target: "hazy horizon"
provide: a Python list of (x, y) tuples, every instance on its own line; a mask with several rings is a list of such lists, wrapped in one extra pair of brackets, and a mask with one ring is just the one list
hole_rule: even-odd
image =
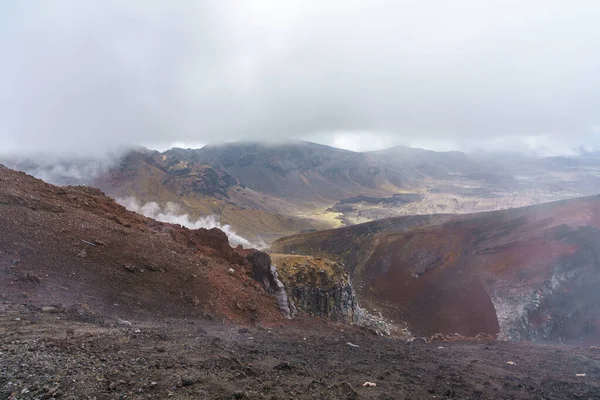
[(514, 0), (343, 1), (251, 0), (242, 3), (229, 0), (182, 1), (175, 3), (136, 0), (127, 2), (58, 0), (51, 2), (3, 3), (0, 7), (0, 49), (4, 55), (0, 70), (0, 151), (63, 154), (104, 154), (121, 148), (142, 145), (155, 148), (220, 141), (304, 139), (351, 150), (373, 150), (400, 145), (436, 150), (487, 151), (512, 151), (533, 155), (575, 155), (577, 149), (600, 150), (600, 121), (595, 111), (600, 107), (600, 86), (596, 77), (600, 62), (596, 49), (600, 46), (600, 3), (589, 0), (567, 3), (557, 0), (533, 0), (525, 3)]
[(195, 143), (175, 142), (169, 145), (163, 145), (141, 144), (133, 146), (122, 146), (99, 152), (70, 152), (35, 150), (24, 148), (22, 150), (6, 151), (6, 149), (0, 149), (0, 160), (27, 161), (51, 164), (76, 160), (95, 160), (104, 162), (108, 165), (119, 159), (129, 152), (142, 150), (155, 151), (161, 153), (176, 149), (189, 150), (199, 150), (207, 146), (223, 146), (241, 144), (256, 144), (275, 147), (289, 145), (314, 144), (357, 153), (365, 153), (390, 149), (397, 147), (403, 147), (418, 150), (423, 150), (442, 153), (447, 152), (460, 152), (469, 156), (492, 155), (500, 156), (507, 155), (536, 159), (551, 157), (578, 158), (582, 156), (595, 155), (596, 151), (583, 148), (575, 148), (560, 152), (547, 154), (519, 149), (514, 150), (499, 148), (479, 148), (463, 150), (459, 148), (432, 147), (401, 144), (393, 144), (377, 146), (370, 146), (364, 149), (351, 143), (347, 144), (343, 142), (333, 143), (300, 138), (292, 138), (277, 140), (266, 140), (248, 139), (224, 141), (218, 141), (206, 143)]

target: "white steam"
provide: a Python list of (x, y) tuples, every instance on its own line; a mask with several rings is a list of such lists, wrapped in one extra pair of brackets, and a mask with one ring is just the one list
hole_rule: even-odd
[(238, 234), (228, 225), (221, 225), (218, 221), (217, 216), (213, 215), (202, 217), (194, 221), (190, 219), (189, 214), (181, 213), (180, 206), (169, 201), (163, 209), (157, 202), (149, 202), (142, 205), (135, 197), (126, 197), (124, 198), (117, 198), (116, 201), (127, 209), (158, 221), (181, 225), (190, 229), (198, 229), (203, 228), (208, 229), (217, 228), (225, 232), (231, 245), (235, 246), (240, 244), (245, 247), (254, 247), (251, 242)]

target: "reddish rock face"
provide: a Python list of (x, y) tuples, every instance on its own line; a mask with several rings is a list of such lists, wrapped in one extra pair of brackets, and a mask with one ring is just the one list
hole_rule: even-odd
[(203, 316), (218, 316), (241, 322), (280, 321), (282, 317), (275, 299), (250, 277), (250, 265), (244, 255), (230, 247), (226, 234), (218, 229), (189, 230), (180, 226), (158, 222), (128, 211), (98, 190), (86, 187), (59, 187), (47, 184), (28, 175), (0, 166), (0, 285), (2, 298), (37, 305), (55, 304), (64, 307), (80, 305), (102, 314), (198, 317)]
[(400, 217), (336, 230), (298, 235), (277, 241), (273, 246), (274, 251), (328, 256), (346, 263), (356, 285), (360, 301), (382, 311), (390, 318), (407, 321), (415, 332), (423, 334), (444, 333), (458, 333), (471, 336), (482, 332), (516, 340), (587, 342), (600, 340), (600, 221), (600, 197), (588, 197), (524, 208), (461, 216)]

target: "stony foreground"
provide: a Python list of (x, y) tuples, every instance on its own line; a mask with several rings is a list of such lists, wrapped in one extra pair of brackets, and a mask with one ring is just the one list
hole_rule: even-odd
[[(4, 302), (0, 307), (0, 399), (7, 399), (262, 399), (434, 399), (446, 398), (471, 399), (600, 399), (600, 351), (594, 348), (572, 348), (498, 342), (416, 342), (409, 344), (398, 340), (376, 337), (364, 331), (314, 320), (303, 319), (276, 326), (242, 328), (213, 321), (192, 320), (150, 321), (120, 321), (62, 312), (50, 309), (43, 310)], [(376, 387), (362, 387), (365, 382), (375, 383)]]

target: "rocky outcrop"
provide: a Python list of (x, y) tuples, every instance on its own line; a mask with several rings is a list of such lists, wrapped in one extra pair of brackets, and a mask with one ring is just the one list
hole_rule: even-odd
[(324, 317), (336, 321), (365, 327), (379, 334), (390, 335), (396, 328), (380, 316), (375, 316), (359, 306), (358, 299), (350, 278), (343, 264), (323, 258), (293, 255), (271, 254), (272, 261), (276, 269), (288, 295), (290, 309), (293, 315), (305, 313), (315, 316)]
[(335, 321), (355, 324), (359, 322), (361, 313), (356, 296), (349, 277), (341, 264), (326, 259), (302, 256), (273, 254), (272, 260), (286, 289), (291, 304), (296, 313), (308, 313), (312, 315), (326, 317)]
[(339, 322), (366, 327), (379, 335), (390, 335), (399, 329), (380, 315), (374, 315), (359, 306), (356, 294), (349, 276), (345, 269), (343, 264), (323, 258), (293, 255), (275, 254), (270, 255), (261, 251), (251, 251), (246, 257), (252, 267), (252, 272), (254, 279), (261, 283), (266, 291), (276, 296), (281, 312), (288, 318), (303, 314), (327, 318)]
[(286, 318), (293, 316), (289, 304), (288, 295), (283, 284), (279, 279), (277, 270), (275, 266), (273, 266), (269, 254), (261, 251), (256, 251), (249, 254), (247, 258), (252, 267), (254, 277), (258, 282), (262, 283), (266, 291), (274, 295), (277, 299), (279, 307)]

